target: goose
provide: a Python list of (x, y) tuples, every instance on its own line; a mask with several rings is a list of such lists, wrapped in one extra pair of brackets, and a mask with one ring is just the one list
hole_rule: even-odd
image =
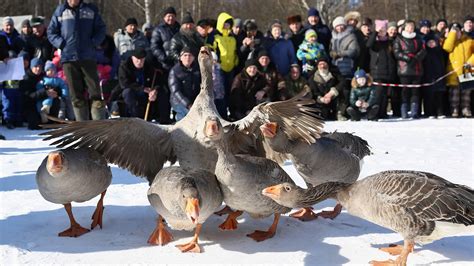
[(335, 198), (346, 208), (349, 213), (399, 233), (404, 238), (404, 246), (394, 245), (380, 249), (393, 255), (399, 255), (396, 260), (378, 261), (371, 261), (372, 264), (380, 265), (389, 264), (406, 265), (408, 254), (413, 251), (415, 243), (426, 244), (447, 236), (451, 236), (466, 231), (474, 232), (474, 190), (468, 187), (452, 183), (436, 175), (425, 172), (401, 170), (393, 170), (378, 173), (367, 177), (352, 184), (337, 182), (328, 182), (306, 189), (298, 187), (291, 183), (285, 183), (265, 188), (262, 194), (287, 207), (304, 207), (313, 205), (327, 198)]
[(58, 234), (61, 237), (78, 237), (90, 231), (79, 225), (74, 218), (72, 211), (71, 202), (85, 202), (99, 195), (101, 195), (96, 208), (92, 217), (93, 221), (91, 227), (93, 230), (98, 224), (102, 229), (103, 200), (107, 189), (111, 182), (112, 175), (110, 168), (107, 164), (106, 160), (98, 153), (90, 149), (83, 148), (79, 149), (65, 149), (50, 152), (42, 162), (37, 171), (36, 178), (38, 189), (43, 198), (50, 202), (58, 204), (63, 204), (70, 220), (70, 228)]
[[(184, 118), (173, 125), (159, 125), (150, 123), (138, 118), (127, 118), (86, 121), (64, 124), (61, 128), (40, 134), (48, 136), (44, 140), (60, 138), (50, 144), (59, 147), (89, 147), (99, 152), (110, 162), (128, 170), (134, 175), (146, 177), (150, 185), (155, 176), (167, 161), (173, 163), (178, 161), (181, 166), (189, 168), (214, 171), (217, 154), (206, 141), (201, 129), (207, 116), (215, 116), (220, 117), (215, 106), (212, 85), (212, 59), (208, 48), (203, 47), (200, 52), (198, 58), (202, 77), (201, 90), (189, 112)], [(303, 94), (287, 101), (258, 104), (245, 118), (232, 123), (224, 121), (225, 126), (232, 124), (236, 131), (228, 142), (230, 150), (235, 153), (247, 153), (263, 155), (255, 136), (259, 134), (258, 126), (270, 119), (281, 123), (284, 132), (291, 140), (300, 138), (309, 143), (316, 141), (322, 128), (322, 121), (316, 116), (316, 109), (306, 106), (313, 103), (313, 100), (306, 99)]]
[(172, 235), (164, 228), (163, 217), (174, 229), (181, 230), (191, 230), (195, 229), (195, 234), (190, 243), (176, 246), (183, 252), (195, 252), (200, 253), (201, 249), (198, 243), (198, 239), (202, 225), (206, 220), (222, 203), (222, 194), (218, 183), (213, 173), (207, 171), (190, 169), (186, 169), (179, 167), (168, 167), (161, 170), (157, 175), (148, 191), (148, 198), (150, 203), (159, 214), (156, 228), (148, 239), (148, 243), (155, 245), (164, 245), (168, 243), (172, 240)]
[[(352, 184), (356, 181), (359, 176), (361, 168), (361, 160), (366, 156), (370, 154), (370, 148), (367, 142), (361, 138), (352, 134), (336, 132), (330, 133), (322, 133), (320, 138), (314, 143), (310, 145), (299, 140), (293, 141), (289, 139), (284, 135), (276, 122), (267, 122), (259, 127), (266, 142), (274, 151), (286, 154), (293, 163), (298, 173), (302, 176), (308, 187), (315, 186), (327, 182), (340, 182)], [(319, 216), (333, 219), (340, 213), (342, 206), (338, 203), (332, 211), (326, 211), (316, 214), (308, 207), (291, 214), (290, 216), (304, 221), (309, 221), (315, 219)]]
[(243, 211), (247, 212), (254, 218), (263, 218), (274, 214), (274, 220), (268, 231), (263, 231), (257, 230), (247, 236), (258, 242), (263, 241), (274, 236), (276, 231), (279, 220), (281, 214), (289, 212), (291, 208), (283, 206), (262, 195), (261, 190), (265, 187), (283, 182), (294, 183), (285, 171), (275, 162), (266, 158), (240, 154), (235, 155), (229, 151), (226, 139), (232, 136), (235, 132), (232, 126), (225, 129), (226, 133), (218, 117), (207, 117), (203, 131), (213, 146), (215, 146), (218, 156), (215, 169), (215, 174), (220, 184), (223, 195), (224, 201), (231, 209), (235, 210), (228, 215), (226, 221), (218, 227), (224, 230), (233, 230), (237, 228), (237, 222), (236, 218), (241, 215)]

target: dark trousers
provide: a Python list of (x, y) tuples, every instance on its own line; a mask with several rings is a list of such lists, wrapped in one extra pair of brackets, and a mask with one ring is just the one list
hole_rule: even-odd
[[(418, 103), (420, 98), (420, 87), (416, 88), (402, 87), (401, 91), (402, 99), (402, 103)], [(420, 78), (418, 77), (413, 76), (413, 77), (409, 76), (407, 77), (400, 77), (400, 83), (403, 84), (420, 84)]]
[(126, 106), (126, 112), (125, 116), (132, 117), (138, 117), (143, 118), (145, 113), (145, 109), (147, 104), (148, 98), (148, 94), (142, 91), (138, 91), (128, 88), (127, 88), (123, 90), (122, 95), (124, 102)]
[(347, 116), (346, 111), (347, 107), (349, 106), (349, 102), (351, 86), (351, 81), (350, 79), (346, 79), (343, 86), (342, 91), (339, 91), (338, 102), (338, 111), (345, 116)]
[(86, 89), (90, 100), (94, 101), (102, 99), (101, 94), (101, 90), (99, 84), (99, 79), (97, 71), (97, 65), (95, 61), (91, 60), (82, 60), (78, 61), (68, 62), (63, 63), (63, 70), (68, 82), (70, 93), (71, 100), (74, 107), (79, 107), (86, 106), (87, 100), (85, 95)]

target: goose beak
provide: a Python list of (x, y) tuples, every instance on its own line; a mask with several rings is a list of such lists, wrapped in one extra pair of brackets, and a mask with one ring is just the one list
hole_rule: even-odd
[(209, 56), (210, 54), (209, 49), (207, 47), (203, 46), (202, 48), (201, 46), (200, 52), (201, 54), (205, 54)]
[(207, 121), (206, 128), (206, 136), (211, 137), (218, 135), (219, 131), (219, 127), (216, 121)]
[(186, 209), (185, 209), (187, 217), (191, 220), (193, 224), (197, 224), (198, 223), (199, 211), (200, 210), (199, 205), (199, 200), (195, 198), (191, 198), (187, 199)]
[(262, 194), (265, 196), (269, 197), (273, 199), (278, 199), (280, 196), (282, 188), (282, 185), (274, 185), (276, 186), (271, 186), (266, 188), (262, 190)]
[(60, 152), (50, 152), (48, 156), (46, 168), (47, 168), (48, 172), (53, 173), (58, 173), (62, 171), (63, 167), (63, 158)]
[(260, 126), (260, 129), (264, 137), (269, 138), (274, 138), (276, 134), (277, 130), (277, 126), (279, 125), (275, 122), (269, 122)]

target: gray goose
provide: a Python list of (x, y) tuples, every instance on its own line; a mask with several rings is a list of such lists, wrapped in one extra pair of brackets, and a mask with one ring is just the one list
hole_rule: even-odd
[[(274, 151), (286, 154), (293, 163), (298, 173), (302, 176), (308, 187), (315, 186), (327, 182), (340, 182), (352, 184), (356, 181), (359, 176), (361, 168), (361, 160), (366, 156), (370, 154), (370, 148), (367, 142), (361, 138), (352, 134), (336, 132), (330, 133), (322, 133), (320, 139), (310, 145), (304, 142), (297, 140), (291, 140), (285, 136), (276, 122), (268, 122), (259, 127), (266, 142)], [(298, 211), (290, 215), (303, 221), (307, 221), (315, 219), (319, 216), (333, 219), (340, 213), (342, 206), (338, 203), (332, 211), (326, 211), (316, 214), (308, 207)]]
[(159, 214), (156, 228), (148, 239), (148, 243), (158, 245), (164, 245), (168, 243), (172, 240), (172, 235), (165, 229), (162, 217), (175, 229), (182, 230), (191, 230), (195, 229), (195, 234), (190, 243), (176, 246), (183, 252), (202, 252), (198, 244), (198, 239), (202, 225), (206, 220), (222, 203), (222, 194), (218, 183), (213, 173), (202, 170), (186, 170), (180, 167), (168, 167), (161, 170), (157, 175), (148, 191), (148, 198), (150, 203)]
[(255, 218), (263, 218), (274, 214), (274, 221), (270, 228), (266, 231), (256, 231), (247, 235), (256, 241), (262, 241), (274, 236), (278, 223), (281, 214), (289, 212), (291, 208), (280, 205), (261, 194), (262, 189), (273, 184), (278, 184), (282, 182), (294, 183), (285, 171), (275, 162), (266, 158), (240, 154), (236, 155), (229, 151), (227, 144), (227, 138), (231, 137), (235, 132), (232, 126), (224, 129), (221, 124), (219, 118), (215, 117), (209, 117), (206, 121), (203, 131), (210, 141), (216, 148), (218, 156), (215, 171), (216, 177), (220, 184), (224, 199), (224, 201), (228, 206), (236, 211), (230, 213), (224, 223), (219, 226), (224, 230), (233, 230), (237, 228), (237, 223), (236, 218), (244, 211), (248, 213)]
[[(201, 90), (189, 112), (185, 117), (174, 125), (168, 126), (152, 124), (137, 118), (129, 118), (87, 121), (65, 124), (62, 128), (42, 133), (41, 135), (48, 135), (45, 140), (60, 138), (51, 144), (60, 147), (89, 147), (101, 153), (108, 161), (128, 170), (134, 175), (146, 177), (150, 183), (166, 161), (173, 163), (178, 159), (180, 166), (214, 171), (217, 153), (210, 148), (201, 129), (207, 116), (219, 116), (215, 106), (212, 85), (212, 60), (208, 48), (203, 47), (198, 57), (202, 79)], [(249, 153), (263, 155), (255, 137), (258, 133), (258, 126), (269, 119), (281, 123), (284, 131), (292, 139), (300, 138), (309, 143), (316, 141), (321, 131), (322, 123), (317, 117), (315, 109), (305, 106), (312, 104), (312, 100), (305, 99), (303, 94), (286, 101), (270, 103), (263, 103), (257, 106), (244, 118), (232, 124), (238, 130), (228, 142), (231, 151), (237, 153)], [(225, 120), (224, 125), (231, 124)]]
[(406, 265), (408, 254), (413, 251), (415, 243), (429, 243), (447, 236), (451, 236), (466, 231), (474, 232), (474, 190), (468, 187), (452, 183), (440, 177), (430, 173), (414, 171), (394, 170), (392, 171), (384, 171), (370, 176), (351, 184), (336, 182), (329, 182), (307, 189), (303, 189), (290, 183), (285, 183), (263, 189), (262, 193), (280, 204), (289, 207), (303, 207), (310, 206), (328, 198), (335, 198), (347, 209), (349, 213), (400, 233), (405, 241), (403, 246), (394, 245), (381, 249), (393, 255), (400, 255), (396, 260), (378, 261), (370, 262), (377, 265), (389, 264)]
[(74, 218), (72, 211), (71, 202), (85, 202), (95, 197), (100, 194), (101, 196), (96, 208), (92, 217), (93, 221), (91, 227), (93, 230), (98, 224), (102, 229), (103, 200), (107, 189), (111, 182), (112, 175), (110, 168), (107, 164), (106, 160), (98, 153), (90, 149), (83, 148), (79, 149), (66, 149), (50, 152), (38, 168), (36, 175), (36, 180), (40, 194), (48, 201), (59, 204), (63, 204), (70, 220), (70, 228), (60, 233), (59, 236), (77, 237), (85, 233), (89, 232), (89, 230), (80, 226)]

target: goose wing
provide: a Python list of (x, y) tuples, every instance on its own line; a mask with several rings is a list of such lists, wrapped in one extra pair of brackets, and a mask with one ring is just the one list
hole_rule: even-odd
[(336, 131), (331, 133), (323, 133), (324, 137), (332, 139), (338, 142), (342, 148), (346, 150), (355, 155), (361, 159), (371, 154), (370, 147), (367, 141), (356, 135), (346, 132), (338, 132)]

